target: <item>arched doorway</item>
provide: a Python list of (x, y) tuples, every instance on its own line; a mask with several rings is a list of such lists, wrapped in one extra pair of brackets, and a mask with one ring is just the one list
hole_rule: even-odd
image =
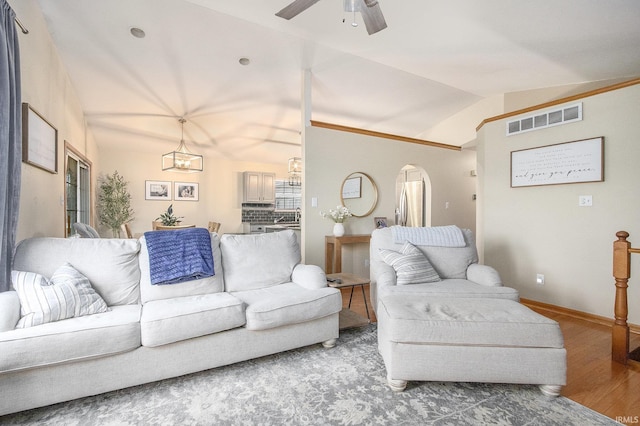
[(414, 227), (431, 226), (431, 182), (428, 174), (421, 166), (407, 165), (403, 166), (396, 179), (396, 199), (395, 222), (397, 225)]

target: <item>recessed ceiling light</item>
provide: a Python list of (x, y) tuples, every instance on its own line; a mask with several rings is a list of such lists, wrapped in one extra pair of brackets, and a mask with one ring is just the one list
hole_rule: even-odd
[(145, 33), (142, 29), (135, 27), (131, 27), (130, 30), (130, 32), (134, 37), (139, 38), (144, 38), (146, 34)]
[(239, 63), (244, 66), (249, 65), (250, 63), (250, 59), (245, 57), (243, 57), (239, 59)]

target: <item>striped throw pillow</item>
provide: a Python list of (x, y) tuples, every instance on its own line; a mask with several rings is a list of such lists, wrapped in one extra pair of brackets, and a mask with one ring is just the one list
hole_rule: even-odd
[(102, 298), (93, 289), (88, 279), (70, 264), (66, 263), (55, 271), (50, 280), (39, 274), (31, 272), (12, 271), (12, 280), (14, 288), (18, 294), (21, 306), (21, 317), (16, 328), (24, 328), (65, 319), (108, 311), (108, 307)]
[(406, 241), (400, 253), (387, 249), (379, 249), (380, 254), (384, 262), (393, 267), (396, 273), (397, 279), (397, 285), (404, 285), (437, 282), (442, 280), (422, 251), (410, 243)]

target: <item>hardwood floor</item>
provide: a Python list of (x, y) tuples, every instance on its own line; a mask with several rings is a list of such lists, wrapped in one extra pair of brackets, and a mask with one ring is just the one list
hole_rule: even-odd
[[(535, 306), (534, 311), (553, 319), (559, 323), (564, 336), (567, 353), (567, 384), (562, 390), (563, 396), (627, 425), (640, 425), (640, 364), (627, 366), (611, 361), (611, 331), (610, 327), (541, 308)], [(351, 309), (361, 315), (366, 315), (361, 291), (354, 291)], [(640, 347), (640, 335), (632, 334), (631, 348)], [(343, 303), (346, 308), (349, 298), (349, 290), (343, 289)], [(372, 314), (372, 322), (376, 315), (372, 313), (368, 287), (366, 286), (367, 303)]]

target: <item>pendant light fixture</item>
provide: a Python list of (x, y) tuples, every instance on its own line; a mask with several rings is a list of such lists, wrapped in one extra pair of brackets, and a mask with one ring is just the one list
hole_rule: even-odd
[(180, 122), (182, 131), (181, 141), (177, 149), (162, 156), (162, 171), (171, 171), (187, 173), (199, 172), (203, 171), (203, 156), (197, 154), (191, 153), (185, 145), (184, 136), (184, 127), (185, 119), (181, 117), (178, 121)]
[(302, 159), (299, 157), (293, 157), (288, 160), (289, 186), (301, 186), (302, 163)]

